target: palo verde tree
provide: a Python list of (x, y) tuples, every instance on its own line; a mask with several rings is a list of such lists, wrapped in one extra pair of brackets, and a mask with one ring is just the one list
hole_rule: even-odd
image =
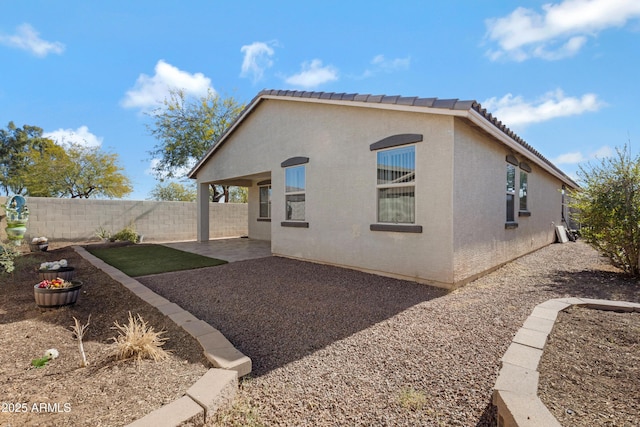
[[(192, 183), (185, 184), (172, 181), (165, 183), (157, 183), (150, 193), (150, 198), (153, 200), (164, 201), (179, 201), (192, 202), (197, 200), (197, 191), (195, 187)], [(247, 188), (243, 187), (231, 186), (228, 191), (229, 199), (225, 201), (232, 203), (247, 203), (248, 197)], [(214, 196), (213, 189), (210, 188), (210, 195), (213, 199)]]
[(31, 155), (36, 152), (41, 153), (53, 142), (43, 137), (43, 130), (35, 126), (25, 125), (21, 128), (16, 126), (13, 122), (9, 122), (6, 129), (0, 129), (0, 187), (7, 196), (11, 193), (24, 195), (26, 191), (26, 187), (23, 178), (25, 169), (29, 164)]
[[(196, 161), (203, 157), (209, 149), (220, 137), (241, 112), (244, 106), (232, 97), (222, 98), (212, 90), (208, 91), (207, 95), (195, 100), (188, 98), (184, 91), (179, 89), (172, 89), (169, 98), (164, 100), (164, 105), (150, 113), (154, 124), (146, 126), (148, 130), (159, 142), (149, 154), (157, 161), (154, 165), (154, 171), (156, 176), (161, 182), (168, 178), (181, 178), (188, 169), (194, 165)], [(218, 201), (223, 195), (229, 201), (228, 186), (221, 191), (214, 187), (214, 201)]]
[(248, 192), (246, 187), (231, 187), (228, 191), (228, 198), (226, 201), (233, 203), (248, 203)]
[(58, 197), (85, 198), (122, 198), (133, 191), (129, 178), (123, 172), (123, 168), (118, 164), (118, 154), (105, 152), (98, 147), (91, 147), (79, 145), (72, 145), (66, 150), (67, 156), (66, 161), (61, 165), (57, 180), (51, 179), (55, 188), (62, 188)]
[(185, 185), (177, 182), (169, 182), (165, 184), (161, 183), (157, 183), (150, 194), (152, 200), (165, 201), (179, 201), (192, 202), (196, 200), (197, 196), (197, 192), (194, 186)]
[(67, 153), (63, 147), (56, 144), (52, 141), (47, 141), (41, 148), (37, 149), (32, 148), (27, 152), (23, 166), (18, 175), (25, 188), (26, 192), (29, 196), (40, 197), (60, 197), (64, 192), (64, 184), (60, 174), (64, 172), (64, 166), (70, 163)]
[(132, 190), (130, 182), (119, 165), (117, 154), (103, 152), (99, 147), (87, 147), (79, 145), (60, 146), (44, 136), (40, 127), (25, 125), (20, 129), (10, 122), (6, 130), (0, 130), (0, 188), (8, 195), (12, 193), (37, 197), (60, 197), (83, 198), (96, 197), (119, 198), (129, 194)]
[(571, 193), (571, 206), (577, 210), (577, 218), (582, 224), (581, 233), (588, 243), (604, 255), (610, 258), (613, 264), (626, 272), (635, 276), (640, 275), (639, 259), (640, 251), (640, 157), (632, 158), (626, 146), (622, 149), (616, 149), (616, 156), (602, 159), (599, 164), (589, 164), (585, 167), (580, 167), (578, 174), (582, 188)]

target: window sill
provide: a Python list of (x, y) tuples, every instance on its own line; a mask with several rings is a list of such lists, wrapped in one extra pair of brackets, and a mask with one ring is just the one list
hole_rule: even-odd
[(527, 217), (531, 216), (531, 212), (527, 211), (519, 211), (518, 214), (519, 217)]
[(394, 232), (415, 233), (422, 233), (422, 226), (418, 225), (411, 225), (389, 224), (370, 224), (370, 231), (385, 231)]
[(305, 228), (309, 228), (309, 224), (308, 222), (298, 221), (285, 221), (281, 222), (281, 227), (286, 227)]
[(518, 228), (518, 223), (516, 222), (506, 222), (505, 225), (505, 229), (514, 229)]
[(262, 218), (260, 217), (256, 219), (258, 220), (256, 221), (261, 222), (271, 222), (271, 218)]

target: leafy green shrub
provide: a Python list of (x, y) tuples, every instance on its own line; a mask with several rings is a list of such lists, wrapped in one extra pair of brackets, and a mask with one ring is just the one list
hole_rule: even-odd
[(578, 173), (583, 188), (571, 193), (571, 207), (577, 209), (577, 219), (582, 223), (581, 234), (587, 242), (604, 255), (611, 259), (612, 264), (635, 276), (640, 275), (639, 257), (640, 253), (640, 156), (632, 159), (626, 147), (622, 149), (616, 149), (617, 156), (602, 159), (599, 165), (589, 165), (585, 168), (581, 167)]
[(131, 225), (115, 233), (111, 238), (112, 241), (129, 241), (135, 244), (138, 240), (138, 235), (134, 227)]
[(14, 263), (14, 259), (20, 254), (12, 248), (8, 246), (4, 246), (3, 244), (0, 244), (0, 273), (10, 273), (14, 271), (15, 267)]

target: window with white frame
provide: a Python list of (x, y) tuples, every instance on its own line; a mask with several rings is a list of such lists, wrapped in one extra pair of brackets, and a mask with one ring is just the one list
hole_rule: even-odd
[(377, 151), (377, 222), (384, 223), (411, 224), (415, 223), (415, 146), (403, 146), (403, 147)]
[(507, 164), (506, 185), (506, 220), (508, 223), (515, 222), (515, 190), (516, 170), (515, 166), (511, 164)]
[(264, 185), (259, 187), (259, 218), (264, 219), (271, 219), (271, 191), (272, 193), (271, 185)]
[(305, 215), (306, 175), (305, 177), (306, 169), (304, 165), (289, 167), (285, 169), (285, 218), (289, 221), (305, 221)]

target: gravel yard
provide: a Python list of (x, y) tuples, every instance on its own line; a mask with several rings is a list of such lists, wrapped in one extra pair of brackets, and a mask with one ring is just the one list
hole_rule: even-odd
[(234, 409), (219, 416), (219, 425), (284, 425), (288, 426), (371, 425), (481, 426), (494, 424), (491, 394), (499, 367), (499, 361), (517, 330), (536, 305), (551, 298), (571, 296), (638, 301), (638, 284), (617, 271), (583, 242), (552, 245), (521, 258), (454, 292), (349, 270), (274, 257), (238, 262), (211, 268), (143, 277), (139, 281), (222, 331), (228, 339), (253, 360), (254, 372), (243, 380)]

